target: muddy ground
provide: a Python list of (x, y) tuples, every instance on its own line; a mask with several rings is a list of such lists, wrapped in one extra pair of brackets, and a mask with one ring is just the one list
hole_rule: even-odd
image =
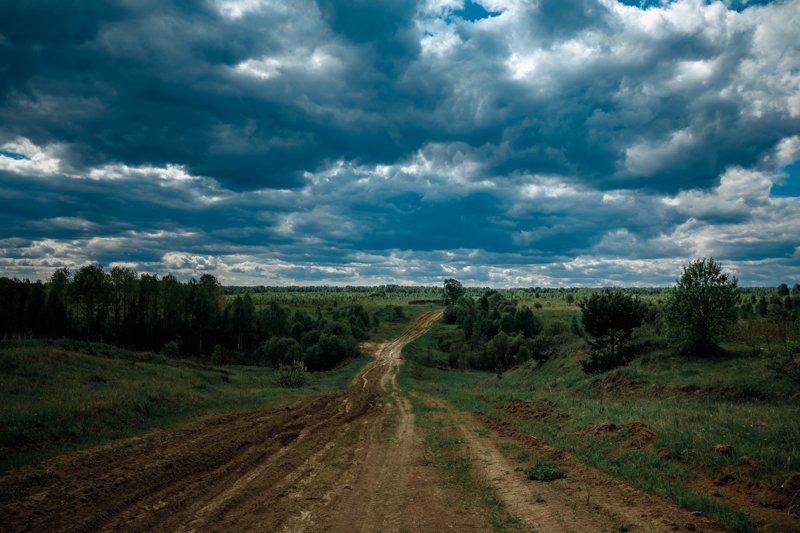
[[(36, 468), (23, 468), (0, 478), (0, 530), (6, 531), (245, 531), (491, 531), (486, 511), (463, 496), (458, 486), (447, 484), (445, 474), (432, 464), (408, 401), (400, 392), (395, 378), (403, 346), (428, 329), (439, 313), (424, 313), (394, 342), (368, 345), (375, 359), (358, 375), (347, 392), (314, 396), (282, 409), (254, 410), (209, 418), (177, 428), (161, 430), (52, 460)], [(526, 481), (499, 449), (506, 441), (533, 447), (542, 445), (506, 434), (475, 416), (456, 412), (445, 401), (425, 397), (420, 399), (437, 409), (438, 416), (462, 433), (467, 452), (473, 456), (476, 470), (526, 531), (617, 531), (621, 524), (634, 531), (716, 530), (714, 523), (654, 496), (649, 496), (576, 461), (567, 461), (568, 478), (551, 483)]]

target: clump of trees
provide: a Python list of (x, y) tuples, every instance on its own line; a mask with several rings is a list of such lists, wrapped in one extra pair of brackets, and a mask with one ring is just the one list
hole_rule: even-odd
[(665, 314), (668, 336), (674, 347), (681, 353), (694, 354), (703, 354), (714, 350), (720, 338), (737, 319), (737, 306), (740, 294), (736, 278), (723, 271), (721, 265), (712, 258), (696, 260), (684, 267), (675, 287), (669, 295), (665, 304)]
[(91, 341), (100, 341), (136, 350), (160, 351), (169, 357), (208, 355), (215, 363), (252, 363), (279, 366), (301, 360), (309, 370), (328, 370), (345, 359), (358, 355), (357, 341), (365, 338), (372, 321), (362, 304), (354, 303), (337, 310), (333, 319), (323, 317), (320, 310), (313, 316), (302, 309), (293, 311), (272, 301), (258, 308), (249, 293), (239, 293), (232, 299), (226, 298), (222, 287), (214, 276), (208, 274), (182, 283), (173, 276), (140, 275), (128, 268), (115, 268), (108, 272), (95, 265), (87, 265), (72, 273), (66, 269), (56, 270), (47, 283), (0, 278), (0, 338), (68, 338)]
[(466, 292), (462, 284), (458, 280), (450, 278), (450, 279), (445, 280), (443, 288), (443, 301), (445, 305), (451, 305), (456, 303)]
[(581, 321), (584, 330), (588, 335), (587, 341), (591, 348), (589, 357), (581, 362), (582, 369), (588, 373), (606, 371), (627, 364), (634, 357), (629, 345), (634, 330), (643, 323), (646, 307), (637, 299), (618, 289), (607, 289), (598, 293), (594, 293), (587, 299), (579, 303), (582, 315)]
[(484, 291), (478, 299), (462, 295), (457, 301), (444, 308), (444, 322), (461, 326), (461, 337), (448, 341), (441, 341), (439, 348), (448, 353), (448, 362), (450, 367), (502, 371), (530, 359), (544, 360), (550, 356), (556, 343), (555, 338), (568, 332), (568, 326), (559, 322), (550, 324), (547, 329), (528, 306), (519, 306), (517, 302), (506, 297), (501, 293), (492, 289)]

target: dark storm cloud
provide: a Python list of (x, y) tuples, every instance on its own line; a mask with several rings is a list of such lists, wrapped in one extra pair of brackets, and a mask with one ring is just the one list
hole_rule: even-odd
[(730, 262), (744, 280), (779, 279), (800, 265), (796, 162), (800, 156), (800, 52), (791, 24), (800, 20), (798, 3), (712, 2), (616, 2), (595, 0), (485, 1), (428, 0), (417, 2), (223, 0), (162, 2), (123, 0), (103, 2), (3, 3), (0, 8), (0, 267), (7, 274), (45, 276), (52, 267), (95, 261), (187, 276), (213, 271), (228, 283), (437, 281), (447, 275), (482, 284), (529, 285), (671, 282), (685, 258), (712, 254)]
[[(681, 30), (642, 35), (598, 0), (543, 1), (502, 11), (477, 23), (453, 24), (458, 45), (442, 58), (421, 55), (421, 36), (441, 37), (424, 26), (435, 17), (413, 2), (351, 2), (243, 3), (233, 17), (225, 2), (71, 2), (8, 4), (0, 9), (3, 72), (3, 136), (28, 138), (39, 144), (65, 142), (70, 163), (78, 169), (111, 162), (139, 165), (183, 164), (195, 175), (211, 176), (236, 189), (300, 186), (304, 171), (315, 171), (337, 159), (392, 165), (432, 141), (463, 142), (476, 148), (488, 145), (492, 173), (553, 172), (579, 175), (607, 187), (644, 186), (667, 190), (712, 184), (727, 165), (753, 165), (781, 139), (798, 129), (798, 118), (774, 108), (755, 115), (743, 111), (753, 102), (740, 95), (720, 96), (731, 86), (744, 60), (753, 56), (753, 26), (744, 25), (722, 33), (706, 29), (707, 19)], [(684, 61), (716, 62), (712, 72), (700, 83), (661, 89), (678, 78)], [(508, 74), (508, 60), (538, 51), (543, 66), (515, 79)], [(670, 136), (680, 131), (692, 136), (679, 159), (669, 158)], [(631, 48), (629, 57), (612, 50), (616, 37)], [(592, 57), (581, 60), (579, 47), (592, 47)], [(700, 7), (688, 13), (702, 18)]]

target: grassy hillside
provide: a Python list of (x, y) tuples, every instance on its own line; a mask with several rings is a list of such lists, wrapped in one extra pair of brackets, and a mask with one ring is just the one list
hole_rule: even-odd
[[(670, 498), (688, 508), (706, 513), (731, 530), (749, 530), (754, 523), (724, 496), (742, 489), (760, 493), (765, 506), (781, 504), (781, 485), (791, 474), (800, 470), (800, 387), (769, 368), (770, 360), (757, 356), (751, 347), (742, 343), (726, 343), (724, 356), (701, 358), (676, 357), (656, 338), (639, 338), (638, 357), (629, 365), (604, 374), (585, 374), (578, 361), (586, 356), (586, 343), (578, 337), (568, 338), (546, 362), (529, 361), (499, 376), (493, 373), (446, 370), (447, 355), (437, 348), (458, 334), (457, 327), (440, 323), (404, 351), (410, 362), (400, 375), (407, 387), (442, 397), (465, 411), (479, 412), (539, 438), (639, 487)], [(718, 444), (733, 447), (724, 453), (713, 450)], [(555, 314), (567, 317), (567, 309)]]
[(209, 413), (287, 403), (305, 395), (346, 388), (351, 379), (365, 363), (366, 359), (355, 360), (331, 372), (314, 374), (309, 384), (299, 389), (288, 390), (277, 386), (275, 370), (265, 367), (231, 366), (220, 367), (173, 359), (150, 353), (133, 352), (101, 344), (66, 341), (2, 341), (0, 345), (0, 453), (0, 471), (36, 461), (59, 452), (170, 424)]

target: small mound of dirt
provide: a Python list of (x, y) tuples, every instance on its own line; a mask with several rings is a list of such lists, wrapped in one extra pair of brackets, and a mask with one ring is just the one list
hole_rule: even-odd
[(657, 451), (657, 455), (662, 458), (665, 459), (671, 459), (673, 456), (672, 451), (667, 448), (659, 448)]
[(572, 434), (573, 435), (588, 435), (603, 436), (610, 433), (617, 433), (620, 429), (617, 425), (611, 422), (604, 422), (602, 423), (593, 425), (589, 425)]
[(624, 373), (614, 373), (596, 379), (590, 383), (589, 387), (594, 390), (604, 392), (625, 394), (634, 392), (646, 385), (644, 381), (639, 379), (634, 378)]
[(715, 444), (711, 450), (716, 453), (724, 455), (731, 455), (734, 451), (733, 446), (726, 444)]
[(606, 422), (593, 426), (593, 427), (591, 432), (597, 435), (608, 433), (614, 433), (619, 431), (619, 427), (611, 422)]
[(529, 402), (519, 399), (515, 399), (499, 408), (499, 410), (505, 413), (511, 418), (522, 420), (526, 420), (532, 418), (537, 420), (562, 419), (569, 417), (564, 413), (559, 412), (554, 409), (553, 403), (541, 397), (537, 402)]
[(657, 438), (657, 434), (643, 423), (639, 421), (635, 421), (624, 424), (625, 431), (628, 435), (626, 442), (629, 447), (638, 449), (643, 448), (653, 442)]
[(746, 455), (742, 455), (738, 461), (738, 465), (746, 469), (751, 470), (758, 468), (758, 462)]
[(800, 473), (792, 473), (781, 486), (781, 491), (785, 498), (784, 503), (789, 515), (795, 518), (800, 518)]
[(541, 441), (532, 435), (516, 429), (508, 422), (491, 417), (478, 412), (472, 413), (479, 418), (483, 422), (485, 426), (494, 431), (501, 437), (511, 438), (524, 443), (530, 446), (542, 446)]

